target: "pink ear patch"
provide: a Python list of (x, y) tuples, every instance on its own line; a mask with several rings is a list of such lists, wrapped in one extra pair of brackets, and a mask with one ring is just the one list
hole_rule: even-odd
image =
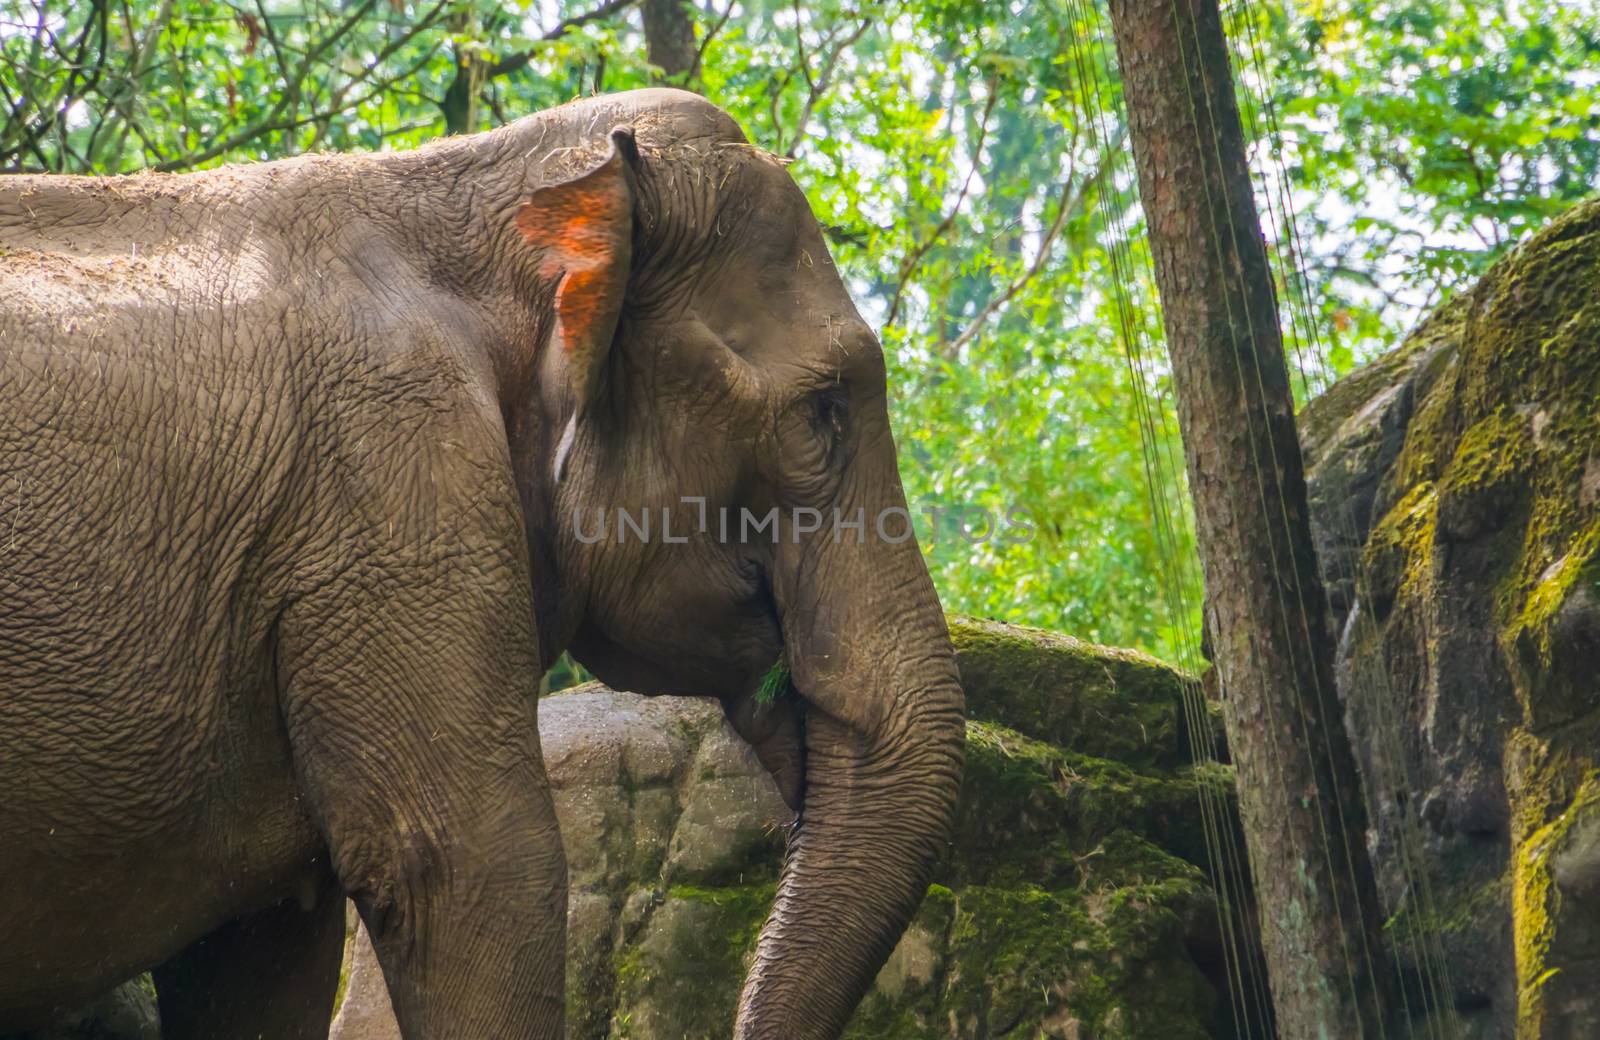
[(519, 211), (515, 221), (524, 238), (544, 251), (539, 274), (546, 278), (560, 277), (556, 298), (557, 326), (561, 349), (577, 369), (572, 375), (580, 390), (588, 385), (587, 372), (600, 362), (616, 328), (630, 260), (631, 232), (631, 197), (621, 156), (614, 153), (602, 166), (572, 181), (539, 189)]

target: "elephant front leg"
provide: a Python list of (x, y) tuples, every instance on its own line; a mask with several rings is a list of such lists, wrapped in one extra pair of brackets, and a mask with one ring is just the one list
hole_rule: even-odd
[(410, 598), (432, 608), (414, 619), (394, 604), (344, 600), (327, 614), (302, 614), (281, 636), (284, 713), (301, 783), (327, 842), (337, 876), (361, 913), (382, 966), (401, 1035), (408, 1040), (491, 1037), (507, 1040), (553, 1040), (562, 1036), (566, 869), (554, 808), (540, 755), (535, 714), (538, 672), (531, 632), (518, 632), (517, 617), (532, 618), (525, 601), (498, 602), (480, 586)]
[(564, 1035), (565, 860), (547, 789), (531, 785), (527, 794), (467, 816), (447, 815), (433, 824), (441, 833), (417, 841), (411, 825), (396, 826), (396, 854), (392, 863), (372, 864), (359, 854), (351, 855), (346, 882), (364, 921), (386, 978), (394, 1015), (406, 1040), (471, 1037), (558, 1039)]

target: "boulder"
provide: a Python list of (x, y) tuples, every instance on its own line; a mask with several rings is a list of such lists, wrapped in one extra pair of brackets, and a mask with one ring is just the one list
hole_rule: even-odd
[(1412, 983), (1413, 1006), (1464, 1025), (1464, 1035), (1520, 1039), (1600, 1036), (1600, 907), (1595, 895), (1600, 853), (1600, 683), (1592, 663), (1600, 658), (1600, 294), (1600, 199), (1575, 208), (1537, 233), (1419, 327), (1401, 348), (1342, 381), (1303, 411), (1301, 427), (1320, 564), (1342, 627), (1338, 671), (1373, 827), (1371, 841), (1399, 955)]

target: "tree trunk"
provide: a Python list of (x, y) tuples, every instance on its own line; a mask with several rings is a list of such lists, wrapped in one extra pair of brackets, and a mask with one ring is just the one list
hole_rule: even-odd
[(452, 135), (470, 132), (473, 128), (475, 104), (480, 75), (480, 61), (471, 57), (460, 57), (456, 65), (455, 73), (440, 103), (440, 107), (446, 121), (446, 133)]
[(648, 61), (662, 70), (663, 78), (679, 85), (694, 71), (698, 56), (693, 18), (687, 0), (643, 0), (643, 19)]
[(1365, 841), (1366, 821), (1356, 770), (1333, 680), (1333, 642), (1310, 536), (1302, 464), (1270, 270), (1252, 193), (1227, 51), (1215, 0), (1111, 0), (1110, 7), (1140, 187), (1163, 310), (1207, 593), (1205, 614), (1221, 682), (1229, 744), (1238, 772), (1239, 797), (1264, 931), (1263, 940), (1280, 1033), (1290, 1039), (1384, 1037), (1393, 983), (1381, 942), (1381, 915)]

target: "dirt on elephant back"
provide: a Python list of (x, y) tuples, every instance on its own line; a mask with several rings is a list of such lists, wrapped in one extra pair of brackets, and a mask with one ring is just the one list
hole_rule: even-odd
[[(1423, 1004), (1430, 979), (1449, 988), (1434, 1012), (1457, 1015), (1473, 1036), (1530, 1038), (1600, 1036), (1600, 772), (1600, 466), (1600, 199), (1575, 207), (1496, 264), (1475, 287), (1444, 306), (1393, 353), (1346, 379), (1308, 407), (1302, 419), (1322, 566), (1343, 620), (1340, 671), (1377, 838), (1377, 861), (1397, 938)], [(1408, 854), (1428, 865), (1425, 878), (1403, 869)], [(1420, 955), (1435, 936), (1443, 958)]]

